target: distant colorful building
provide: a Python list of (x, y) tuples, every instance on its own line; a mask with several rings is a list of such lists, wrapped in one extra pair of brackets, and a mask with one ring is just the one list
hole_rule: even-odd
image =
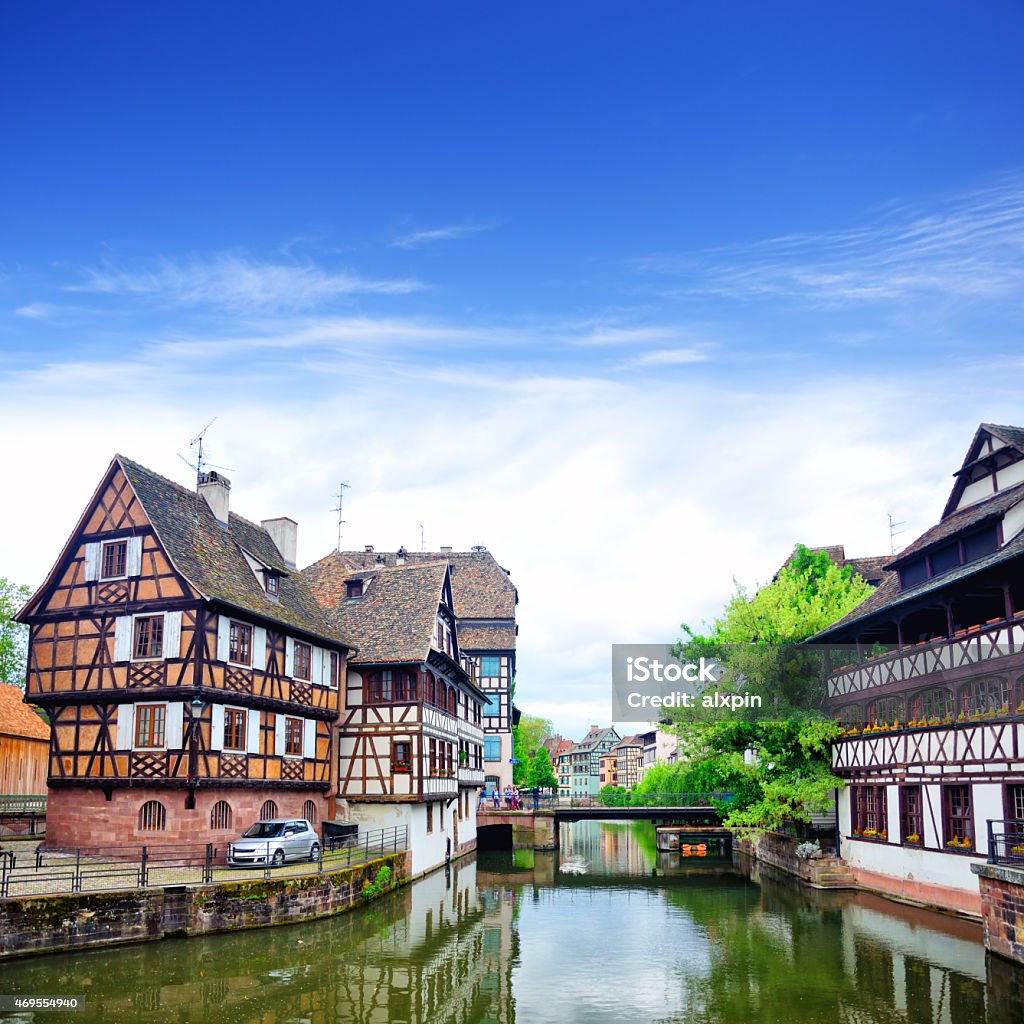
[(44, 796), (47, 792), (50, 729), (48, 724), (24, 702), (23, 692), (17, 687), (0, 682), (0, 794)]

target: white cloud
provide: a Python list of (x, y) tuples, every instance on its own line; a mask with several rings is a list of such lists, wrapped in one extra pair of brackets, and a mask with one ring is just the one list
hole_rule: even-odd
[(708, 361), (711, 357), (709, 346), (691, 346), (691, 347), (656, 350), (645, 353), (630, 360), (628, 365), (643, 366), (663, 366), (684, 365)]
[(152, 268), (119, 269), (109, 266), (86, 269), (83, 283), (69, 286), (69, 290), (115, 295), (152, 298), (166, 305), (224, 307), (235, 310), (263, 312), (281, 309), (306, 309), (342, 297), (358, 295), (402, 295), (423, 289), (423, 284), (415, 279), (368, 279), (348, 270), (331, 271), (311, 262), (275, 263), (233, 253), (221, 253), (209, 258), (195, 256), (184, 260), (162, 259)]
[(411, 249), (434, 243), (464, 239), (493, 228), (495, 225), (491, 223), (464, 223), (431, 228), (419, 229), (407, 233), (397, 238), (392, 244), (396, 248)]
[(53, 311), (53, 307), (43, 303), (32, 303), (15, 309), (15, 315), (21, 317), (29, 319), (38, 320), (45, 319), (51, 315)]

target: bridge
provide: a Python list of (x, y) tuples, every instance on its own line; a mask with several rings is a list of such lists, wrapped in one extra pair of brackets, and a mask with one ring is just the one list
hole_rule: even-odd
[(548, 799), (541, 801), (537, 810), (533, 810), (532, 799), (527, 796), (524, 809), (519, 811), (483, 806), (478, 811), (477, 823), (478, 835), (486, 828), (511, 827), (512, 848), (553, 849), (558, 847), (558, 831), (560, 824), (586, 820), (650, 821), (655, 824), (720, 827), (721, 821), (713, 802), (728, 802), (732, 797), (732, 793), (641, 794), (626, 801), (609, 804), (596, 797)]

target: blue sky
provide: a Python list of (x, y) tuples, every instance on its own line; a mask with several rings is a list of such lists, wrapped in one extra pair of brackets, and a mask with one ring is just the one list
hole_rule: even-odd
[(488, 544), (521, 589), (520, 701), (572, 734), (609, 715), (608, 643), (665, 641), (720, 609), (734, 579), (763, 581), (796, 543), (843, 543), (856, 555), (887, 550), (887, 512), (919, 532), (938, 517), (950, 477), (979, 421), (1022, 423), (1020, 332), (1024, 287), (1024, 134), (1020, 130), (1024, 12), (1019, 4), (590, 4), (38, 5), (0, 3), (0, 225), (0, 418), (18, 498), (0, 509), (3, 536), (24, 538), (4, 551), (0, 574), (38, 584), (111, 455), (119, 450), (187, 483), (188, 439), (213, 418), (208, 449), (233, 479), (232, 507), (254, 519), (284, 513), (300, 519), (300, 556), (310, 562), (334, 546), (332, 494), (347, 479), (346, 545), (420, 546)]

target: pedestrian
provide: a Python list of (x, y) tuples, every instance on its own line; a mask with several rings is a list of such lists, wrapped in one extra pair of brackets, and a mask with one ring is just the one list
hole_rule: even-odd
[(533, 801), (533, 810), (537, 811), (539, 808), (540, 790), (539, 786), (534, 786), (532, 791)]
[(492, 795), (493, 799), (493, 805), (495, 810), (500, 810), (500, 799), (499, 790), (497, 785), (495, 785)]

